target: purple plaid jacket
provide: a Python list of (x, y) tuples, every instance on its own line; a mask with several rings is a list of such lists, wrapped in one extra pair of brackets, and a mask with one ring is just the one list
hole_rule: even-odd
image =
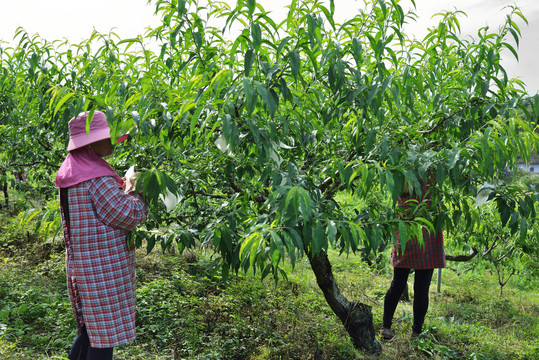
[(146, 218), (148, 210), (147, 206), (138, 195), (126, 194), (113, 177), (99, 177), (78, 184), (68, 188), (68, 200), (70, 228), (68, 233), (64, 214), (62, 210), (66, 251), (66, 264), (67, 282), (70, 299), (79, 330), (86, 325), (91, 346), (97, 348), (115, 347), (135, 339), (135, 249), (128, 249), (126, 239), (127, 234)]
[[(400, 241), (393, 245), (391, 264), (397, 268), (422, 269), (444, 268), (446, 265), (445, 258), (443, 233), (441, 230), (435, 233), (431, 233), (427, 229), (423, 228), (423, 234), (424, 246), (421, 246), (416, 237), (410, 237), (405, 247), (404, 253), (401, 252), (401, 246)], [(416, 195), (411, 196), (407, 193), (403, 193), (398, 200), (399, 206), (403, 208), (405, 213), (410, 213), (411, 206), (416, 206), (408, 200), (413, 199), (420, 201), (426, 200), (429, 206), (431, 206), (431, 195), (423, 183), (423, 195), (420, 197)], [(397, 233), (397, 238), (400, 236)]]

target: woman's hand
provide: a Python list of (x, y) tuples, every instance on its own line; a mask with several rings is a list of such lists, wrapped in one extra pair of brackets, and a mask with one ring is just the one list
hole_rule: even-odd
[(140, 174), (139, 172), (135, 172), (129, 177), (125, 177), (123, 178), (124, 182), (124, 185), (122, 186), (124, 190), (124, 192), (128, 193), (129, 192), (135, 190), (136, 186), (136, 180)]

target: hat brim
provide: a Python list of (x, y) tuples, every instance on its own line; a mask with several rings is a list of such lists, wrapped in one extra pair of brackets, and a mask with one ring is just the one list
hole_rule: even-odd
[(129, 134), (124, 134), (126, 135), (123, 135), (117, 138), (117, 142), (115, 143), (120, 143), (128, 139)]
[(93, 130), (88, 136), (86, 133), (80, 134), (74, 137), (71, 137), (69, 141), (67, 150), (69, 151), (77, 149), (98, 141), (110, 138), (110, 128), (103, 128), (98, 130)]

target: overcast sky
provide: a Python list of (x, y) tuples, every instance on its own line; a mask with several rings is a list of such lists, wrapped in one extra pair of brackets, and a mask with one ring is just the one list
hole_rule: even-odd
[[(29, 34), (37, 34), (48, 40), (53, 40), (66, 38), (72, 43), (78, 43), (89, 36), (94, 28), (101, 33), (107, 33), (112, 30), (123, 38), (133, 37), (139, 34), (143, 34), (148, 26), (155, 26), (159, 24), (159, 19), (153, 15), (156, 6), (147, 4), (147, 0), (94, 0), (90, 1), (70, 0), (2, 0), (0, 11), (0, 40), (10, 42), (19, 26), (23, 27)], [(487, 25), (495, 29), (502, 23), (507, 12), (502, 10), (505, 5), (516, 4), (521, 8), (529, 23), (518, 22), (523, 35), (518, 52), (521, 60), (517, 62), (509, 53), (505, 54), (504, 63), (510, 77), (520, 77), (527, 85), (528, 93), (533, 94), (539, 92), (539, 62), (537, 58), (539, 54), (539, 0), (415, 0), (416, 6), (415, 12), (419, 17), (417, 22), (409, 25), (405, 32), (420, 38), (425, 34), (427, 28), (436, 22), (431, 19), (432, 15), (442, 10), (463, 10), (468, 16), (460, 19), (463, 35), (476, 34), (479, 28)], [(351, 17), (363, 4), (363, 0), (335, 0), (336, 8), (336, 17), (338, 21)], [(273, 13), (276, 19), (282, 19), (286, 13), (286, 7), (291, 0), (257, 0), (265, 8)], [(400, 4), (405, 10), (412, 7), (410, 0), (401, 0)]]

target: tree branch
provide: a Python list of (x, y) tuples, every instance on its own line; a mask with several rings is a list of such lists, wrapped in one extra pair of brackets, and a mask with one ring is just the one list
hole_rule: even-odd
[[(232, 189), (236, 192), (242, 195), (246, 192), (239, 186), (235, 182), (230, 173), (229, 173), (225, 175)], [(255, 193), (257, 194), (254, 194), (254, 199), (257, 203), (261, 204), (265, 203), (267, 197), (259, 193)]]
[(194, 199), (195, 207), (197, 210), (198, 212), (199, 208), (196, 195), (197, 194), (195, 190), (194, 185), (191, 181), (190, 183), (191, 189), (192, 190), (191, 193), (192, 194)]
[(35, 161), (37, 162), (29, 163), (18, 164), (16, 163), (11, 163), (10, 162), (9, 167), (29, 167), (37, 165), (44, 165), (55, 168), (60, 168), (60, 165), (54, 164), (48, 162), (40, 161)]
[(42, 139), (37, 138), (36, 140), (45, 150), (50, 151), (52, 150), (52, 147), (49, 145), (45, 144), (40, 140)]
[(472, 253), (467, 255), (457, 255), (455, 256), (446, 254), (445, 259), (446, 257), (446, 260), (458, 262), (466, 262), (470, 260), (476, 256), (479, 252), (476, 248), (472, 248)]

